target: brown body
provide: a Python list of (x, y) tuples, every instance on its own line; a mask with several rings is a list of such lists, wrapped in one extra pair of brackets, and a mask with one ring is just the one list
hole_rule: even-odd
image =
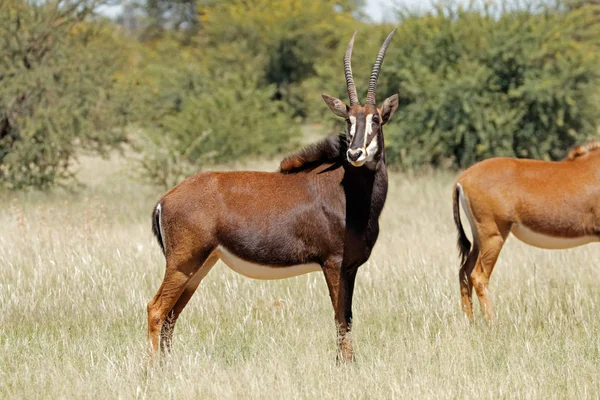
[[(364, 170), (341, 164), (323, 164), (315, 169), (291, 174), (252, 172), (204, 173), (195, 175), (173, 189), (161, 199), (161, 236), (167, 260), (165, 279), (154, 299), (149, 304), (149, 336), (154, 350), (158, 344), (158, 334), (162, 328), (162, 348), (169, 349), (173, 325), (200, 282), (219, 258), (227, 260), (222, 253), (229, 254), (265, 269), (238, 270), (234, 262), (227, 265), (248, 276), (260, 279), (274, 279), (297, 275), (297, 273), (285, 271), (299, 265), (316, 264), (323, 269), (335, 311), (336, 321), (340, 330), (340, 343), (343, 359), (350, 359), (352, 355), (350, 338), (346, 336), (350, 329), (352, 292), (357, 268), (368, 259), (379, 233), (378, 218), (385, 201), (387, 190), (387, 175), (384, 168), (377, 171)], [(357, 191), (356, 180), (367, 183)]]
[[(502, 247), (510, 233), (526, 243), (540, 248), (555, 249), (569, 248), (600, 240), (600, 152), (597, 145), (593, 143), (575, 148), (564, 161), (554, 162), (506, 158), (494, 158), (478, 163), (462, 173), (455, 184), (453, 192), (454, 214), (459, 236), (458, 240), (462, 263), (459, 275), (463, 308), (468, 317), (473, 318), (471, 292), (474, 287), (486, 318), (493, 316), (487, 290), (489, 279)], [(461, 206), (467, 216), (473, 235), (472, 247), (463, 230), (459, 213)]]
[(349, 123), (347, 135), (330, 137), (282, 160), (279, 172), (206, 172), (190, 177), (167, 193), (157, 204), (153, 213), (153, 230), (166, 257), (166, 273), (160, 288), (148, 305), (148, 336), (153, 353), (160, 347), (169, 351), (175, 322), (200, 283), (218, 259), (239, 273), (257, 279), (279, 279), (315, 271), (323, 271), (333, 306), (338, 333), (339, 356), (343, 360), (351, 360), (353, 356), (350, 334), (352, 318), (352, 297), (357, 270), (369, 257), (379, 234), (378, 219), (386, 199), (388, 182), (385, 162), (382, 127), (396, 110), (398, 103), (397, 95), (387, 98), (379, 110), (375, 105), (375, 85), (383, 57), (392, 36), (393, 31), (383, 44), (373, 68), (367, 101), (373, 102), (362, 107), (358, 102), (350, 68), (350, 58), (354, 37), (350, 40), (345, 59), (346, 80), (351, 101), (350, 107), (339, 99), (322, 95), (330, 109)]

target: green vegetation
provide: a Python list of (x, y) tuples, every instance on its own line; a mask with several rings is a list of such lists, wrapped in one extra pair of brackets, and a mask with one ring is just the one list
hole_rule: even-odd
[(89, 21), (85, 18), (93, 11), (93, 1), (76, 1), (52, 2), (8, 0), (0, 2), (0, 186), (15, 189), (31, 186), (43, 188), (72, 175), (72, 164), (78, 151), (91, 150), (102, 152), (123, 139), (122, 130), (116, 129), (123, 126), (124, 99), (115, 86), (113, 75), (122, 65), (121, 44), (111, 25)]
[[(198, 170), (219, 164), (284, 153), (299, 144), (303, 125), (323, 126), (321, 136), (343, 129), (343, 123), (332, 118), (320, 98), (321, 93), (346, 98), (341, 59), (352, 30), (359, 29), (352, 63), (359, 92), (363, 95), (375, 54), (391, 25), (368, 23), (361, 10), (362, 1), (262, 0), (235, 0), (217, 1), (173, 0), (131, 1), (118, 21), (106, 21), (95, 14), (99, 1), (89, 0), (6, 1), (1, 4), (0, 115), (0, 175), (2, 186), (15, 189), (31, 186), (44, 188), (73, 176), (75, 158), (83, 149), (103, 152), (126, 140), (133, 146), (141, 175), (153, 182), (167, 187)], [(404, 170), (424, 166), (463, 168), (492, 155), (560, 159), (568, 147), (596, 135), (600, 116), (600, 6), (593, 1), (561, 1), (553, 5), (514, 9), (491, 5), (462, 7), (449, 2), (424, 15), (398, 14), (399, 29), (384, 64), (378, 91), (380, 99), (398, 92), (402, 101), (396, 118), (386, 131), (389, 164)]]
[[(291, 111), (286, 102), (271, 100), (276, 91), (274, 86), (261, 86), (254, 75), (219, 69), (208, 65), (197, 65), (192, 62), (183, 66), (164, 68), (164, 64), (149, 64), (140, 71), (141, 76), (151, 77), (152, 83), (136, 87), (133, 96), (136, 100), (132, 113), (140, 132), (132, 140), (134, 147), (142, 153), (141, 164), (143, 175), (152, 182), (158, 183), (167, 188), (179, 182), (185, 177), (197, 172), (199, 168), (225, 162), (242, 160), (252, 156), (271, 156), (292, 150), (297, 144), (294, 139), (299, 135), (299, 128), (290, 117)], [(172, 55), (167, 49), (163, 49), (167, 54), (163, 60)]]
[(480, 12), (458, 10), (454, 12), (438, 8), (438, 14), (424, 17), (406, 17), (400, 25), (393, 58), (386, 61), (387, 67), (383, 75), (388, 81), (387, 90), (398, 87), (403, 101), (395, 125), (390, 128), (388, 157), (392, 163), (406, 167), (427, 164), (442, 166), (452, 164), (464, 168), (478, 161), (495, 156), (523, 157), (554, 160), (563, 157), (566, 149), (595, 135), (600, 119), (599, 107), (600, 61), (599, 43), (600, 19), (589, 7), (567, 12), (548, 10), (536, 13), (517, 11), (494, 17), (495, 10)]

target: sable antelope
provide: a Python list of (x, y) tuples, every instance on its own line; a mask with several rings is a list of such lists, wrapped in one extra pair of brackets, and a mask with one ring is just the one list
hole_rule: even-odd
[[(454, 219), (458, 232), (458, 245), (461, 261), (459, 276), (463, 310), (469, 319), (473, 318), (471, 294), (474, 287), (485, 317), (489, 319), (493, 317), (492, 307), (488, 298), (488, 282), (500, 252), (509, 234), (532, 246), (549, 249), (567, 249), (600, 240), (600, 143), (593, 142), (571, 149), (566, 159), (556, 162), (507, 158), (494, 158), (477, 163), (462, 173), (453, 187), (453, 201)], [(473, 239), (472, 246), (464, 231), (459, 214), (460, 206), (464, 211), (471, 228)]]
[(335, 97), (321, 95), (333, 113), (347, 121), (347, 134), (340, 137), (331, 137), (282, 160), (279, 172), (203, 172), (190, 177), (169, 191), (156, 205), (152, 215), (153, 231), (166, 257), (166, 270), (163, 282), (148, 306), (148, 333), (152, 354), (158, 350), (160, 331), (160, 346), (163, 352), (170, 350), (173, 328), (179, 316), (200, 283), (218, 259), (240, 274), (257, 279), (280, 279), (323, 270), (335, 313), (338, 335), (338, 356), (343, 360), (351, 360), (353, 356), (350, 336), (353, 288), (358, 267), (368, 259), (379, 233), (378, 218), (384, 205), (388, 186), (382, 126), (389, 121), (398, 106), (398, 95), (385, 99), (381, 108), (376, 108), (375, 89), (382, 61), (395, 29), (385, 40), (379, 52), (370, 77), (366, 105), (360, 105), (354, 84), (350, 61), (356, 31), (349, 42), (344, 59), (344, 67), (350, 106)]

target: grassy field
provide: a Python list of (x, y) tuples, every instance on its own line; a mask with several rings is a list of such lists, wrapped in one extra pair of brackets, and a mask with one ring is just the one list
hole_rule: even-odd
[[(322, 274), (316, 273), (281, 281), (256, 281), (235, 274), (219, 262), (205, 279), (176, 326), (173, 354), (164, 364), (147, 367), (145, 360), (146, 304), (161, 283), (165, 261), (150, 231), (150, 212), (162, 190), (137, 184), (128, 177), (129, 165), (118, 159), (107, 161), (87, 159), (80, 177), (90, 184), (77, 193), (60, 192), (5, 195), (0, 220), (0, 398), (473, 398), (598, 398), (600, 394), (600, 249), (596, 244), (569, 251), (545, 251), (528, 247), (511, 238), (503, 250), (491, 281), (490, 291), (498, 322), (491, 327), (483, 322), (477, 305), (477, 323), (467, 324), (459, 307), (458, 270), (450, 196), (454, 175), (441, 173), (425, 177), (391, 176), (390, 191), (382, 219), (381, 235), (370, 261), (359, 270), (355, 295), (353, 340), (358, 361), (352, 365), (336, 366), (333, 313)], [(260, 164), (261, 169), (273, 170), (277, 163)]]

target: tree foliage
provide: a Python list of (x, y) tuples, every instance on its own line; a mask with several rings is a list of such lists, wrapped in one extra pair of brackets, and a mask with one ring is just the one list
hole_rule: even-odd
[(241, 68), (221, 66), (217, 67), (203, 61), (194, 50), (186, 49), (173, 42), (163, 42), (159, 52), (147, 56), (144, 68), (138, 71), (137, 86), (135, 91), (136, 105), (131, 111), (142, 133), (136, 141), (136, 147), (142, 154), (143, 175), (152, 181), (168, 187), (203, 167), (230, 161), (237, 161), (257, 156), (270, 156), (289, 149), (299, 134), (298, 126), (293, 122), (288, 104), (273, 99), (276, 87), (260, 85), (258, 76)]
[(160, 184), (169, 185), (199, 168), (221, 162), (275, 154), (290, 148), (300, 134), (299, 126), (306, 114), (306, 98), (301, 89), (302, 82), (316, 75), (315, 66), (323, 60), (331, 57), (331, 49), (337, 49), (341, 39), (338, 30), (341, 26), (348, 28), (355, 20), (351, 11), (356, 9), (357, 1), (334, 2), (255, 0), (246, 1), (230, 0), (215, 2), (203, 2), (199, 5), (200, 29), (194, 38), (182, 41), (177, 35), (164, 35), (150, 43), (146, 41), (139, 66), (129, 80), (137, 82), (136, 93), (137, 105), (133, 114), (144, 137), (137, 144), (142, 153), (143, 174)]
[(402, 104), (395, 118), (397, 122), (388, 129), (389, 161), (403, 167), (413, 167), (421, 164), (468, 166), (477, 161), (494, 156), (508, 156), (559, 159), (569, 147), (594, 135), (600, 120), (598, 90), (600, 79), (600, 60), (597, 43), (582, 38), (597, 37), (600, 20), (592, 8), (583, 7), (569, 12), (553, 9), (533, 11), (513, 11), (497, 16), (489, 10), (485, 12), (458, 9), (454, 13), (438, 7), (437, 13), (421, 17), (410, 17), (403, 20), (398, 33), (400, 38), (391, 51), (382, 75), (387, 82), (387, 92), (398, 88)]
[(312, 124), (339, 129), (320, 97), (321, 92), (346, 99), (342, 59), (348, 39), (358, 29), (352, 63), (358, 93), (363, 103), (371, 68), (382, 41), (395, 25), (399, 28), (382, 68), (377, 92), (379, 101), (398, 92), (402, 102), (393, 123), (386, 129), (388, 163), (405, 168), (427, 165), (462, 168), (482, 159), (498, 155), (558, 159), (568, 147), (594, 135), (600, 121), (600, 9), (596, 0), (559, 0), (552, 6), (521, 8), (495, 8), (486, 1), (480, 8), (462, 7), (451, 1), (424, 15), (401, 15), (397, 24), (374, 24), (363, 18), (363, 0), (129, 0), (121, 31), (116, 23), (95, 18), (96, 0), (6, 0), (0, 3), (0, 177), (4, 187), (46, 186), (69, 177), (78, 152), (88, 149), (102, 152), (125, 138), (123, 127), (127, 124), (129, 137), (140, 154), (144, 175), (166, 186), (205, 166), (283, 152), (299, 138), (301, 124)]
[(117, 106), (113, 98), (113, 73), (118, 63), (117, 45), (111, 29), (101, 24), (85, 23), (86, 18), (96, 6), (94, 2), (82, 0), (45, 2), (9, 0), (0, 3), (0, 142), (0, 185), (13, 189), (30, 186), (45, 187), (59, 180), (71, 177), (77, 149), (83, 148), (101, 151), (120, 140), (121, 136), (114, 128), (119, 125)]
[[(355, 18), (360, 12), (361, 1), (351, 0), (341, 1), (329, 0), (323, 1), (301, 0), (232, 0), (216, 3), (212, 6), (202, 8), (204, 32), (209, 41), (209, 45), (219, 50), (215, 54), (219, 63), (224, 64), (250, 61), (254, 69), (261, 72), (262, 83), (267, 86), (273, 84), (277, 87), (276, 97), (291, 104), (295, 116), (308, 117), (308, 104), (314, 97), (308, 97), (302, 87), (304, 81), (317, 76), (319, 65), (330, 60), (337, 50), (345, 46), (352, 31), (359, 23)], [(337, 67), (339, 74), (339, 61)]]

